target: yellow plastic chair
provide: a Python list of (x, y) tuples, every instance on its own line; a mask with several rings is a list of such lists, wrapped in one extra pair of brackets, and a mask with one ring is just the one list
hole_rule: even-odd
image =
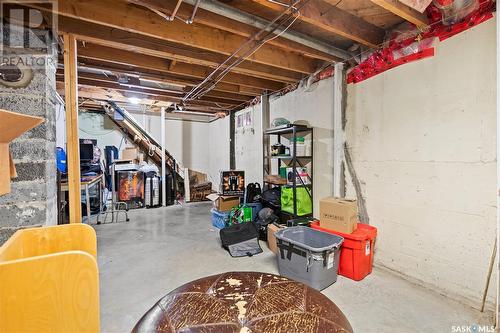
[(96, 254), (97, 248), (95, 230), (86, 224), (69, 224), (65, 225), (26, 229), (18, 231), (0, 248), (0, 332), (13, 332), (17, 333), (32, 332), (55, 332), (68, 333), (99, 332), (99, 281)]

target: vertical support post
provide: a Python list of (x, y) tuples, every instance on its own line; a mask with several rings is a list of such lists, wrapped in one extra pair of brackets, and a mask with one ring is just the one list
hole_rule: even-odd
[(334, 149), (333, 156), (333, 195), (336, 197), (345, 197), (344, 165), (344, 156), (345, 134), (343, 124), (343, 107), (344, 91), (343, 87), (344, 83), (344, 74), (343, 76), (344, 66), (342, 62), (336, 62), (334, 69), (333, 104), (333, 126), (334, 132), (333, 145)]
[(271, 168), (269, 156), (270, 156), (270, 139), (269, 135), (264, 135), (265, 131), (271, 127), (270, 118), (270, 107), (269, 96), (266, 91), (261, 97), (261, 130), (262, 134), (263, 156), (263, 178), (267, 174), (271, 174)]
[(162, 148), (161, 157), (161, 163), (162, 185), (162, 206), (166, 207), (166, 192), (167, 194), (166, 183), (167, 185), (166, 179), (167, 175), (166, 174), (166, 170), (165, 141), (165, 107), (161, 107), (161, 150)]
[[(500, 165), (499, 161), (500, 151), (500, 98), (499, 94), (500, 88), (500, 64), (498, 60), (500, 52), (500, 21), (498, 17), (496, 19), (496, 42), (497, 47), (496, 54), (497, 63), (496, 66), (497, 70), (496, 83), (496, 96), (497, 100), (496, 107), (497, 131), (497, 157), (496, 161), (497, 165), (497, 226), (497, 239), (496, 243), (497, 247), (496, 249), (497, 253), (496, 257), (497, 267), (497, 281), (496, 304), (496, 316), (495, 325), (498, 331), (499, 326), (500, 316)], [(497, 0), (496, 6), (497, 14), (500, 9), (500, 5)]]
[(69, 199), (69, 219), (70, 223), (81, 223), (82, 219), (81, 212), (81, 194), (80, 171), (80, 159), (78, 129), (78, 92), (77, 61), (77, 44), (75, 36), (71, 34), (64, 34), (64, 68), (66, 116), (66, 133), (67, 153), (68, 175)]
[(235, 171), (236, 167), (235, 144), (235, 129), (236, 131), (235, 124), (235, 111), (230, 111), (230, 139), (230, 169)]

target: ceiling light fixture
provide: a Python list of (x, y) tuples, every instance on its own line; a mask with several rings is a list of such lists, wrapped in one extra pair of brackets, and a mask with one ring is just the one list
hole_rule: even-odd
[(129, 100), (130, 103), (136, 105), (140, 104), (141, 100), (140, 98), (134, 97), (130, 97)]

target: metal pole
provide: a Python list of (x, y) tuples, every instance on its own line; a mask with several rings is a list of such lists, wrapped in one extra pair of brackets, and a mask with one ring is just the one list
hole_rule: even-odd
[[(497, 70), (496, 82), (497, 88), (496, 86), (497, 95), (496, 93), (497, 100), (496, 107), (497, 129), (497, 194), (497, 239), (496, 243), (497, 249), (496, 248), (497, 254), (497, 281), (496, 304), (496, 310), (495, 308), (496, 316), (495, 325), (498, 330), (499, 325), (500, 315), (500, 282), (500, 164), (498, 158), (500, 155), (500, 135), (499, 137), (500, 129), (500, 98), (498, 93), (500, 90), (500, 83), (499, 79), (500, 73), (500, 65), (498, 59), (500, 52), (500, 21), (497, 15), (496, 20), (496, 46), (497, 44), (496, 55), (497, 62), (496, 66)], [(499, 4), (497, 1), (496, 6), (497, 13), (500, 8)]]
[(161, 168), (162, 182), (161, 186), (162, 190), (162, 206), (166, 207), (166, 177), (167, 179), (166, 170), (166, 163), (165, 148), (166, 150), (165, 143), (165, 107), (161, 107), (161, 150), (162, 148), (161, 157)]
[(345, 135), (343, 127), (343, 114), (342, 110), (343, 104), (343, 63), (337, 62), (339, 63), (335, 63), (333, 95), (333, 120), (334, 140), (333, 145), (334, 149), (333, 156), (333, 195), (336, 197), (341, 197), (345, 196), (345, 190), (343, 185), (344, 181), (343, 168)]
[(269, 135), (264, 134), (266, 130), (270, 128), (271, 124), (270, 123), (270, 108), (269, 95), (265, 91), (261, 98), (261, 131), (262, 135), (263, 155), (263, 180), (266, 175), (271, 175), (271, 168), (269, 156), (270, 156), (270, 140)]

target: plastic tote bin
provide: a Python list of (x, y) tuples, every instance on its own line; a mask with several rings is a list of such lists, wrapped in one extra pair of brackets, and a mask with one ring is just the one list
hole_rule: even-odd
[(224, 229), (229, 221), (229, 216), (230, 212), (222, 212), (213, 208), (211, 209), (212, 217), (212, 225), (217, 228), (220, 229)]
[(258, 214), (262, 208), (262, 204), (260, 203), (247, 203), (243, 205), (249, 207), (252, 209), (252, 221), (254, 221), (257, 219), (258, 215)]
[(341, 250), (340, 257), (339, 274), (346, 277), (357, 281), (361, 280), (372, 272), (374, 252), (374, 247), (377, 234), (377, 229), (374, 227), (369, 225), (358, 223), (356, 231), (351, 234), (347, 234), (329, 230), (320, 227), (318, 222), (313, 222), (310, 226), (314, 229), (331, 233), (340, 236), (344, 238), (344, 242)]
[(277, 258), (280, 275), (302, 282), (318, 290), (322, 290), (327, 287), (336, 282), (340, 254), (339, 250), (342, 245), (343, 237), (301, 226), (282, 229), (276, 232), (275, 235), (277, 242), (278, 251)]

